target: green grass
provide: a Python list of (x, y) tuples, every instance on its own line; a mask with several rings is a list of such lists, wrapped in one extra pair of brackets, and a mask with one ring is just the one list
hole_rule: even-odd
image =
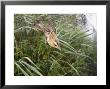
[[(17, 76), (96, 76), (97, 74), (97, 50), (96, 42), (90, 38), (88, 34), (87, 35), (85, 30), (85, 32), (79, 27), (75, 25), (76, 15), (56, 15), (28, 14), (15, 14), (14, 17), (14, 75)], [(38, 29), (33, 26), (33, 22), (39, 18), (43, 18), (45, 22), (45, 24), (48, 24), (48, 22), (51, 22), (55, 28), (55, 31), (58, 37), (60, 45), (61, 50), (54, 48), (53, 48), (47, 44), (45, 44), (45, 40), (44, 35), (42, 32), (38, 31)]]

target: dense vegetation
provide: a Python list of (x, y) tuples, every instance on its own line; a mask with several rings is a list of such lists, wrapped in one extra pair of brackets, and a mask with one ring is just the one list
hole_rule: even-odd
[[(89, 36), (90, 35), (85, 33), (89, 31), (87, 30), (85, 31), (83, 30), (77, 25), (76, 20), (76, 15), (49, 15), (43, 14), (45, 15), (35, 14), (15, 14), (14, 17), (14, 75), (17, 76), (93, 76), (97, 75), (97, 51), (96, 42), (89, 37)], [(47, 42), (45, 45), (45, 38), (43, 33), (39, 31), (38, 31), (37, 27), (34, 27), (33, 24), (37, 18), (43, 18), (44, 22), (48, 24), (48, 22), (51, 22), (55, 29), (55, 33), (56, 33), (59, 40), (59, 42), (61, 50), (52, 47), (47, 44)]]

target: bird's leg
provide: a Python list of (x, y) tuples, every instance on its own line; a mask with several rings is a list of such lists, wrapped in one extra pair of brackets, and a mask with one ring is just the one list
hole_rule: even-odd
[(47, 43), (46, 40), (46, 35), (45, 38), (45, 45)]
[(46, 46), (47, 41), (47, 37), (45, 35), (45, 44), (47, 49), (47, 44)]

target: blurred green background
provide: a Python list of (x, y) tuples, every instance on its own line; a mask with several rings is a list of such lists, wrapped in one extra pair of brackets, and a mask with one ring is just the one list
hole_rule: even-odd
[[(52, 14), (54, 15), (48, 14), (15, 14), (14, 17), (14, 75), (17, 76), (96, 76), (97, 74), (97, 47), (96, 40), (91, 39), (91, 38), (88, 36), (92, 34), (87, 34), (85, 33), (89, 31), (87, 30), (82, 30), (77, 23), (76, 19), (76, 14), (71, 15), (61, 14)], [(53, 48), (47, 44), (45, 44), (45, 37), (43, 33), (39, 31), (38, 30), (36, 26), (36, 29), (33, 25), (36, 19), (40, 19), (38, 18), (42, 18), (47, 25), (49, 21), (50, 22), (51, 22), (55, 29), (55, 33), (56, 33), (59, 40), (61, 50), (54, 48)]]

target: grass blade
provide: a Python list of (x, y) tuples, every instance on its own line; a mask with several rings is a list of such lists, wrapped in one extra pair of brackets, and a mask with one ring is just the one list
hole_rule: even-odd
[(76, 73), (79, 77), (80, 75), (77, 69), (71, 65), (72, 64), (67, 63)]
[(29, 76), (21, 67), (18, 63), (15, 62), (15, 64), (22, 72), (25, 76)]
[(18, 61), (22, 61), (24, 59), (28, 60), (30, 63), (38, 69), (41, 70), (38, 66), (33, 63), (29, 57), (24, 57)]
[(20, 61), (24, 64), (30, 69), (37, 74), (41, 76), (43, 76), (36, 68), (23, 61)]

